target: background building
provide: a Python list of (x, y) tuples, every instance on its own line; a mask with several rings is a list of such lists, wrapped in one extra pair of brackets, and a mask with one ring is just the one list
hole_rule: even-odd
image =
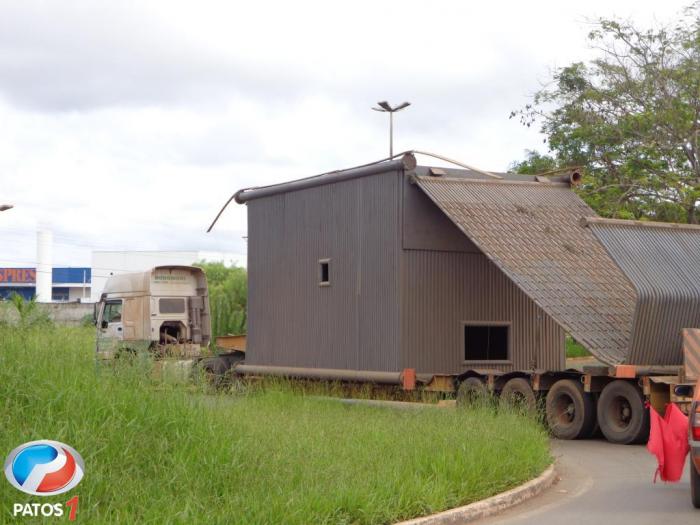
[[(56, 267), (51, 269), (51, 301), (57, 302), (80, 301), (89, 301), (91, 293), (91, 279), (92, 273), (91, 268), (83, 267)], [(35, 268), (0, 268), (0, 298), (7, 299), (14, 291), (27, 299), (37, 296), (37, 275), (45, 271)]]

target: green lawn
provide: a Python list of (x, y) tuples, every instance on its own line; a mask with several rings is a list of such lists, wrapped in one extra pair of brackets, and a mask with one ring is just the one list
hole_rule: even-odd
[(3, 457), (19, 444), (33, 439), (54, 439), (68, 443), (81, 453), (87, 466), (84, 479), (75, 490), (60, 496), (40, 499), (23, 495), (3, 480), (0, 491), (0, 522), (11, 521), (12, 502), (64, 502), (76, 493), (80, 498), (79, 523), (386, 523), (443, 510), (501, 492), (537, 475), (551, 462), (545, 430), (535, 421), (509, 411), (437, 409), (403, 410), (341, 404), (336, 401), (295, 393), (281, 384), (235, 395), (205, 396), (181, 386), (154, 384), (134, 367), (96, 373), (93, 358), (93, 338), (91, 329), (44, 328), (24, 331), (0, 327), (0, 453)]

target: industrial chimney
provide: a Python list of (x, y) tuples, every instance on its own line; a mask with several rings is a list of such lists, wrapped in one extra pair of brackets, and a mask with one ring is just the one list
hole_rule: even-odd
[(38, 302), (49, 303), (52, 299), (52, 232), (45, 230), (39, 230), (37, 233), (37, 248), (36, 287), (36, 298)]

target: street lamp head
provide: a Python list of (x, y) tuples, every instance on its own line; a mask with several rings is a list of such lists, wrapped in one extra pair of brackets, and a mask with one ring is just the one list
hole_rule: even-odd
[(387, 112), (391, 113), (396, 112), (405, 108), (411, 105), (410, 102), (404, 102), (397, 106), (392, 108), (390, 104), (386, 101), (381, 101), (377, 103), (379, 107), (372, 107), (373, 110), (381, 112)]
[(15, 206), (7, 204), (2, 204), (4, 205), (0, 205), (0, 211), (5, 211), (13, 208)]
[(393, 157), (393, 113), (401, 110), (409, 106), (411, 103), (406, 101), (399, 105), (393, 108), (391, 106), (386, 100), (377, 102), (378, 107), (373, 107), (370, 109), (380, 112), (385, 112), (389, 113), (389, 158), (392, 159)]

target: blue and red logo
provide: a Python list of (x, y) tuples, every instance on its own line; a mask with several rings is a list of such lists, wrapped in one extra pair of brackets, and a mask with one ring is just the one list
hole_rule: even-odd
[(71, 447), (60, 442), (47, 440), (40, 440), (26, 443), (14, 449), (8, 456), (4, 464), (5, 475), (10, 483), (17, 489), (30, 495), (51, 496), (66, 492), (78, 485), (84, 474), (84, 463), (82, 457)]

